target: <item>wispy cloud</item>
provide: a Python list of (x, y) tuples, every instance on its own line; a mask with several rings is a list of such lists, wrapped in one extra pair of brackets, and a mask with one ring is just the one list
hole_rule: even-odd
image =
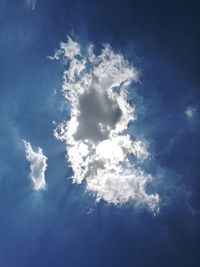
[(27, 7), (33, 10), (35, 10), (36, 5), (37, 1), (38, 0), (26, 0), (25, 2)]
[(31, 179), (35, 190), (38, 191), (46, 188), (45, 176), (45, 172), (47, 167), (47, 162), (46, 164), (47, 158), (43, 153), (42, 149), (39, 146), (36, 151), (34, 151), (30, 143), (24, 140), (23, 140), (26, 157), (26, 158), (30, 163), (30, 177)]
[(92, 44), (85, 48), (81, 48), (80, 44), (68, 37), (67, 42), (62, 42), (59, 48), (51, 59), (63, 59), (66, 65), (63, 77), (63, 84), (62, 91), (64, 96), (69, 103), (71, 108), (69, 121), (65, 121), (57, 126), (55, 133), (55, 137), (66, 143), (66, 147), (69, 161), (73, 170), (73, 182), (80, 183), (86, 181), (88, 191), (93, 192), (96, 196), (97, 200), (103, 199), (109, 203), (117, 204), (121, 204), (131, 200), (137, 205), (145, 205), (155, 212), (158, 210), (159, 196), (156, 194), (147, 194), (146, 187), (149, 182), (153, 180), (153, 177), (142, 169), (142, 164), (150, 155), (148, 148), (148, 144), (146, 140), (139, 140), (136, 136), (133, 141), (127, 131), (130, 122), (136, 120), (135, 111), (135, 107), (130, 105), (128, 101), (128, 88), (130, 84), (138, 79), (138, 74), (136, 69), (119, 53), (115, 53), (110, 45), (104, 45), (100, 54), (96, 55), (93, 50)]
[(196, 108), (191, 106), (188, 106), (185, 111), (185, 114), (188, 119), (189, 119), (193, 118), (196, 113)]

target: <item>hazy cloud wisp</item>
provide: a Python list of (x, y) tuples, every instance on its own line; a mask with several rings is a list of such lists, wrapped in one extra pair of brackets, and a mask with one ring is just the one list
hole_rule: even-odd
[(193, 118), (196, 112), (196, 108), (191, 106), (188, 106), (185, 111), (185, 114), (188, 119), (189, 119)]
[(35, 10), (36, 5), (37, 1), (38, 0), (26, 0), (26, 6), (31, 9), (34, 10)]

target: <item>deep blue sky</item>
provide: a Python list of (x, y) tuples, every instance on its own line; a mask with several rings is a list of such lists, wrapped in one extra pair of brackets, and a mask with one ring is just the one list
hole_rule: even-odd
[[(0, 267), (7, 267), (65, 267), (93, 266), (106, 267), (161, 267), (200, 267), (200, 149), (200, 51), (200, 22), (198, 1), (143, 1), (75, 0), (71, 1), (53, 0), (38, 0), (35, 10), (29, 9), (23, 0), (0, 0), (0, 158)], [(141, 72), (140, 83), (134, 86), (139, 94), (137, 102), (146, 108), (137, 110), (140, 119), (132, 126), (132, 130), (143, 134), (151, 143), (156, 168), (150, 171), (154, 174), (163, 172), (156, 189), (162, 198), (161, 213), (155, 217), (146, 210), (136, 210), (130, 205), (118, 208), (103, 202), (96, 204), (94, 198), (85, 193), (84, 185), (77, 185), (66, 179), (71, 173), (65, 158), (65, 146), (53, 137), (54, 121), (62, 121), (67, 115), (67, 110), (59, 111), (63, 98), (59, 92), (63, 68), (61, 64), (49, 60), (47, 56), (52, 55), (60, 43), (72, 32), (82, 44), (93, 43), (98, 51), (102, 43), (110, 43), (114, 49), (123, 53)], [(48, 168), (46, 174), (48, 190), (44, 192), (35, 192), (28, 178), (29, 166), (25, 159), (21, 144), (22, 138), (30, 141), (33, 145), (42, 147), (48, 158)], [(195, 117), (188, 121), (184, 112), (188, 106), (196, 107)], [(88, 214), (92, 207), (93, 212)]]

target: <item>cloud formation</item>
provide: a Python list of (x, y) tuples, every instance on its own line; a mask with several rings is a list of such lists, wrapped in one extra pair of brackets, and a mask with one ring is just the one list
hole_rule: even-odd
[(47, 158), (43, 153), (42, 149), (39, 146), (36, 151), (33, 150), (31, 144), (28, 142), (24, 140), (23, 140), (26, 157), (26, 158), (30, 163), (30, 177), (34, 187), (34, 190), (38, 191), (40, 190), (44, 190), (46, 187), (45, 176), (45, 172), (47, 168), (47, 162), (46, 164)]
[(34, 10), (35, 10), (36, 5), (37, 1), (38, 0), (26, 0), (26, 6), (31, 9)]
[(135, 68), (128, 63), (124, 58), (122, 54), (114, 52), (110, 45), (104, 45), (100, 53), (96, 56), (92, 44), (85, 48), (80, 46), (80, 44), (68, 37), (66, 42), (61, 42), (60, 47), (50, 59), (58, 60), (62, 59), (65, 65), (65, 69), (63, 75), (63, 81), (62, 92), (71, 109), (70, 114), (70, 119), (58, 125), (55, 131), (55, 137), (65, 143), (69, 162), (73, 170), (73, 182), (79, 183), (86, 182), (86, 187), (88, 191), (94, 193), (98, 202), (101, 198), (109, 203), (118, 204), (122, 204), (130, 200), (132, 200), (136, 206), (146, 206), (154, 212), (158, 211), (159, 196), (156, 194), (147, 194), (146, 187), (149, 182), (153, 180), (153, 177), (142, 169), (142, 164), (147, 160), (150, 155), (147, 141), (138, 139), (135, 137), (133, 141), (127, 131), (130, 122), (136, 120), (135, 111), (135, 107), (130, 105), (128, 101), (128, 88), (130, 84), (138, 79), (138, 74)]

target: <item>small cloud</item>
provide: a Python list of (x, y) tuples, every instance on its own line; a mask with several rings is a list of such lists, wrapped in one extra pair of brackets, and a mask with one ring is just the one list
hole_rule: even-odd
[(31, 162), (30, 163), (30, 177), (32, 181), (34, 188), (36, 191), (42, 190), (46, 188), (45, 176), (45, 172), (47, 168), (47, 162), (46, 164), (47, 158), (43, 153), (42, 149), (39, 146), (36, 151), (33, 150), (31, 144), (28, 142), (24, 140), (23, 140), (26, 157), (27, 161)]
[(35, 10), (36, 5), (37, 1), (38, 0), (26, 0), (25, 2), (26, 6), (30, 9)]
[(196, 108), (189, 106), (188, 106), (184, 113), (185, 113), (186, 117), (189, 119), (193, 118), (195, 116), (196, 112)]

